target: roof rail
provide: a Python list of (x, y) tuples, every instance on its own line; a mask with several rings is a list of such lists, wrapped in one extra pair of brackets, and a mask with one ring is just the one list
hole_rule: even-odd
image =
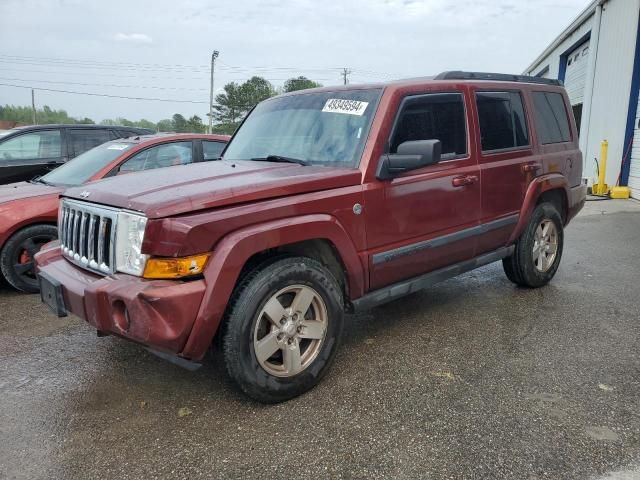
[(504, 81), (530, 83), (542, 84), (558, 86), (562, 86), (563, 82), (559, 80), (539, 77), (521, 75), (497, 73), (477, 72), (455, 71), (447, 71), (439, 74), (434, 77), (434, 80), (483, 80)]

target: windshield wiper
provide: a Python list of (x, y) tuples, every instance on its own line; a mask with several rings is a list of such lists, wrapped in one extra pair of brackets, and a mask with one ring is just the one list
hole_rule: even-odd
[(29, 182), (34, 183), (40, 183), (42, 184), (51, 186), (52, 184), (44, 180), (43, 180), (42, 176), (36, 176)]
[(304, 166), (308, 166), (311, 164), (304, 160), (288, 157), (277, 155), (267, 155), (269, 156), (258, 158), (253, 158), (250, 160), (255, 161), (280, 162), (281, 163), (291, 163), (298, 164)]

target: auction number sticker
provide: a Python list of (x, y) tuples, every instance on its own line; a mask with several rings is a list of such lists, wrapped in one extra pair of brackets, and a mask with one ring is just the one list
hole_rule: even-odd
[(321, 112), (337, 113), (348, 114), (360, 116), (364, 113), (369, 103), (355, 100), (341, 99), (328, 99)]
[(124, 144), (113, 144), (115, 145), (111, 145), (106, 149), (115, 150), (123, 150), (127, 149), (130, 145)]

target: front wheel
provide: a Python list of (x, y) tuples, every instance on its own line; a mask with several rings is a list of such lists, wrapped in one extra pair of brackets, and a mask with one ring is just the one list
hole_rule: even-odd
[(508, 278), (517, 285), (534, 288), (546, 285), (553, 277), (558, 269), (562, 254), (564, 236), (562, 220), (555, 207), (548, 203), (542, 203), (535, 208), (528, 225), (516, 243), (514, 253), (510, 257), (503, 259), (503, 267)]
[(18, 290), (29, 293), (37, 293), (39, 290), (38, 282), (35, 271), (34, 256), (40, 249), (45, 244), (57, 238), (57, 229), (54, 225), (34, 225), (23, 229), (14, 234), (6, 243), (0, 254), (0, 268), (3, 275), (9, 284)]
[(285, 401), (301, 394), (314, 387), (327, 372), (335, 356), (343, 325), (343, 314), (341, 290), (335, 278), (321, 263), (308, 258), (296, 257), (282, 259), (252, 271), (237, 287), (229, 306), (222, 335), (224, 361), (229, 375), (245, 394), (260, 402), (271, 403)]

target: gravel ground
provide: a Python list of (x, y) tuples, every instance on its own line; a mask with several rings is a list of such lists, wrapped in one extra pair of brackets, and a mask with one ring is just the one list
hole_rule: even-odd
[(496, 263), (411, 296), (348, 319), (345, 337), (334, 368), (321, 385), (309, 393), (285, 404), (262, 407), (235, 391), (218, 366), (210, 362), (197, 372), (184, 371), (116, 338), (97, 338), (94, 331), (76, 317), (57, 319), (34, 296), (22, 295), (0, 286), (0, 478), (138, 479), (143, 478), (308, 478), (629, 479), (640, 478), (640, 313), (640, 208), (636, 202), (592, 202), (567, 230), (564, 259), (553, 283), (539, 290), (518, 289), (509, 283)]

